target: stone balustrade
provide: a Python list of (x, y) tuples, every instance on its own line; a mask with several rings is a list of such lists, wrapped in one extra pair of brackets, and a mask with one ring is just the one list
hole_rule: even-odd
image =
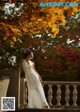
[(79, 107), (80, 105), (80, 82), (65, 81), (44, 81), (42, 82), (43, 86), (44, 90), (45, 90), (45, 94), (47, 94), (46, 97), (50, 106), (53, 107), (63, 107), (61, 106), (70, 107)]
[[(43, 87), (46, 85), (48, 88), (48, 94), (47, 98), (50, 106), (71, 106), (75, 107), (80, 106), (80, 82), (65, 81), (43, 81)], [(56, 101), (56, 104), (54, 104), (54, 98)], [(54, 97), (55, 97), (57, 98), (55, 99)], [(62, 101), (63, 104), (61, 104)], [(55, 89), (56, 86), (56, 91)], [(56, 94), (53, 94), (54, 93)]]
[[(68, 107), (80, 107), (80, 82), (64, 81), (44, 81), (42, 82), (46, 97), (50, 106), (53, 107), (61, 107), (63, 106)], [(6, 76), (9, 77), (10, 80), (9, 85), (7, 91), (8, 92), (3, 94), (7, 94), (4, 96), (11, 96), (9, 97), (14, 96), (16, 99), (16, 108), (20, 108), (20, 104), (22, 106), (26, 105), (24, 106), (27, 106), (28, 96), (26, 95), (28, 95), (27, 91), (28, 93), (27, 88), (27, 82), (25, 78), (20, 77), (20, 71), (18, 70), (0, 70), (0, 77), (6, 77)], [(7, 78), (3, 79), (5, 80)]]

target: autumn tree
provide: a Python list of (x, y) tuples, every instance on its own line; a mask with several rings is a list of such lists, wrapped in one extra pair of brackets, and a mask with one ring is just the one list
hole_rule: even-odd
[[(80, 62), (79, 61), (80, 53), (79, 55), (80, 39), (80, 15), (79, 11), (80, 11), (79, 7), (41, 7), (39, 6), (40, 2), (46, 2), (46, 0), (41, 1), (39, 0), (34, 0), (36, 1), (29, 0), (20, 2), (15, 0), (14, 1), (11, 0), (7, 1), (11, 4), (5, 4), (1, 1), (2, 4), (0, 8), (0, 61), (1, 65), (0, 68), (17, 68), (19, 62), (22, 57), (23, 53), (25, 52), (26, 48), (28, 48), (32, 49), (35, 55), (34, 61), (35, 61), (37, 69), (43, 78), (43, 79), (52, 80), (61, 80), (61, 77), (66, 76), (64, 80), (66, 80), (70, 77), (77, 79), (78, 79), (79, 67)], [(61, 2), (65, 2), (68, 0), (59, 0)], [(70, 0), (71, 3), (75, 0)], [(75, 1), (79, 3), (79, 1), (77, 0)], [(46, 75), (46, 79), (45, 79), (45, 75)], [(52, 2), (53, 0), (49, 1)], [(7, 7), (4, 6), (8, 5), (7, 6)], [(75, 61), (75, 66), (74, 64)], [(74, 77), (71, 76), (73, 75)]]
[[(56, 37), (56, 36), (59, 32), (59, 28), (61, 25), (63, 26), (67, 23), (66, 18), (71, 16), (75, 14), (75, 13), (80, 11), (79, 7), (40, 7), (40, 2), (46, 2), (46, 1), (46, 0), (40, 1), (42, 0), (34, 0), (36, 1), (30, 0), (24, 1), (24, 0), (20, 2), (15, 0), (10, 0), (7, 2), (11, 3), (15, 2), (14, 8), (13, 6), (12, 8), (10, 4), (10, 10), (6, 12), (6, 10), (3, 10), (5, 5), (2, 5), (1, 10), (0, 17), (1, 15), (0, 22), (0, 32), (1, 32), (0, 34), (2, 38), (2, 39), (6, 40), (8, 39), (12, 44), (17, 41), (20, 41), (20, 36), (24, 33), (28, 34), (29, 35), (35, 35), (41, 33), (45, 31), (46, 32), (50, 32), (52, 33), (51, 37)], [(55, 0), (55, 2), (65, 2), (68, 0)], [(69, 2), (75, 2), (74, 0), (70, 0)], [(79, 0), (77, 0), (76, 1), (79, 5)], [(53, 0), (50, 0), (49, 2), (53, 2)], [(49, 1), (47, 0), (47, 1), (48, 2)]]

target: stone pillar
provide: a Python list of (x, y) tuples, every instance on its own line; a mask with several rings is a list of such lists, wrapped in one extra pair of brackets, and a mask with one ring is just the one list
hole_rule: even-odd
[(26, 79), (22, 78), (20, 80), (20, 105), (22, 108), (25, 104), (25, 99), (26, 101), (25, 96), (25, 80)]
[(10, 77), (8, 76), (4, 76), (0, 78), (0, 112), (1, 112), (1, 97), (6, 97), (8, 87), (10, 79)]
[(19, 70), (13, 70), (8, 72), (11, 72), (8, 74), (12, 74), (10, 76), (10, 81), (7, 93), (7, 96), (11, 97), (15, 97), (15, 107), (16, 109), (20, 108), (20, 74)]

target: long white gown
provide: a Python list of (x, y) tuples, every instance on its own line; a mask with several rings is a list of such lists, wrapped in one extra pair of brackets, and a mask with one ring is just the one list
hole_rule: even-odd
[(37, 72), (33, 69), (34, 63), (33, 62), (29, 60), (29, 65), (26, 61), (25, 59), (22, 64), (23, 70), (24, 70), (27, 81), (28, 89), (28, 107), (31, 108), (45, 108), (46, 106), (50, 107), (49, 106), (46, 99), (42, 85), (40, 81), (40, 79)]

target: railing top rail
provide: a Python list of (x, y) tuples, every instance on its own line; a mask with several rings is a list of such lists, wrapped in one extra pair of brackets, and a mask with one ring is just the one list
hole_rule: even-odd
[(49, 84), (58, 85), (56, 84), (65, 85), (74, 85), (72, 84), (76, 85), (80, 85), (80, 82), (78, 81), (43, 81), (43, 84)]
[(11, 69), (0, 69), (0, 76), (10, 76), (14, 74), (14, 75), (18, 74), (20, 70), (18, 69), (13, 69), (15, 70)]

